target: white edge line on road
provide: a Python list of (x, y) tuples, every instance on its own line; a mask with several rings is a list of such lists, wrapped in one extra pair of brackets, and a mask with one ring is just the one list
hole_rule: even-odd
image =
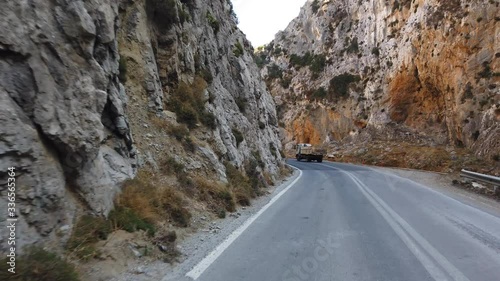
[(263, 207), (258, 212), (248, 219), (239, 227), (233, 232), (218, 246), (200, 262), (187, 273), (186, 276), (196, 280), (200, 277), (207, 268), (211, 266), (212, 263), (216, 261), (219, 256), (261, 215), (273, 204), (282, 196), (300, 179), (302, 175), (302, 171), (299, 169), (290, 165), (288, 165), (299, 171), (299, 175), (296, 179), (280, 192), (275, 196)]
[(469, 279), (458, 269), (452, 264), (436, 249), (423, 237), (380, 198), (355, 176), (348, 172), (344, 171), (358, 186), (365, 196), (382, 215), (400, 237), (428, 271), (432, 275), (435, 280), (446, 280), (442, 273), (427, 256), (419, 251), (415, 244), (406, 234), (407, 233), (414, 239), (416, 243), (426, 251), (428, 255), (432, 257), (454, 280), (468, 281)]
[[(414, 185), (420, 188), (425, 189), (439, 196), (446, 198), (475, 212), (478, 212), (487, 216), (499, 222), (500, 222), (500, 218), (492, 214), (478, 208), (470, 205), (457, 199), (452, 197), (451, 195), (447, 194), (448, 192), (443, 191), (430, 187), (405, 177), (396, 174), (369, 167), (375, 172), (383, 174), (387, 176), (392, 177), (398, 178), (403, 181), (409, 182)], [(489, 205), (482, 202), (478, 201), (474, 198), (458, 193), (454, 193), (452, 194), (462, 196), (468, 198), (489, 207)]]
[[(328, 165), (322, 164), (322, 165), (338, 170), (348, 176), (358, 187), (362, 193), (382, 216), (420, 262), (433, 278), (435, 280), (439, 281), (448, 279), (439, 267), (445, 270), (454, 280), (469, 281), (469, 279), (458, 269), (452, 264), (422, 236), (370, 189), (360, 180), (351, 173)], [(439, 266), (438, 268), (432, 260), (436, 261)], [(419, 245), (424, 251), (423, 253), (420, 249)]]

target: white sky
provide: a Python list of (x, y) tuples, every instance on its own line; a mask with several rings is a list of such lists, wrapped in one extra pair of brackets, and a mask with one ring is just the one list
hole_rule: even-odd
[(273, 40), (276, 33), (281, 30), (284, 30), (293, 19), (299, 15), (300, 8), (305, 4), (306, 0), (232, 0), (234, 8), (239, 20), (239, 27), (247, 36), (247, 38), (251, 41), (253, 46), (256, 47), (266, 44)]

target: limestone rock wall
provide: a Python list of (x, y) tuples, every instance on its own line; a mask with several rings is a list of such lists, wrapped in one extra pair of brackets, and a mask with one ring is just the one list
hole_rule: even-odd
[[(113, 201), (123, 182), (133, 177), (138, 169), (151, 168), (149, 164), (158, 162), (157, 156), (164, 152), (176, 156), (177, 151), (166, 131), (153, 132), (164, 144), (150, 143), (143, 129), (151, 126), (151, 116), (175, 120), (175, 115), (165, 110), (171, 92), (181, 81), (192, 82), (199, 63), (213, 78), (206, 91), (214, 100), (204, 106), (217, 117), (215, 129), (200, 129), (194, 133), (196, 150), (188, 155), (178, 154), (190, 169), (212, 168), (221, 180), (225, 180), (224, 160), (240, 166), (252, 156), (252, 151), (259, 151), (268, 172), (275, 176), (282, 157), (271, 152), (271, 145), (278, 151), (281, 147), (277, 133), (277, 122), (274, 104), (253, 61), (252, 47), (236, 26), (229, 1), (163, 1), (167, 10), (171, 8), (175, 16), (168, 28), (160, 28), (146, 8), (148, 1), (86, 0), (22, 1), (4, 1), (0, 15), (0, 209), (6, 210), (7, 167), (16, 167), (17, 195), (19, 246), (41, 242), (63, 242), (68, 237), (76, 216), (86, 211), (96, 215), (107, 215), (113, 207)], [(244, 141), (238, 145), (232, 132), (235, 127), (244, 134)], [(234, 101), (239, 97), (246, 101), (245, 112), (241, 111)], [(4, 227), (0, 229), (0, 250), (6, 247)], [(126, 83), (120, 76), (121, 64), (128, 66)], [(234, 53), (235, 43), (240, 42), (244, 52), (237, 57)]]
[[(358, 135), (368, 126), (386, 132), (390, 138), (394, 127), (403, 128), (424, 138), (431, 137), (435, 144), (464, 146), (473, 149), (478, 156), (491, 155), (500, 151), (498, 128), (500, 120), (500, 43), (500, 10), (498, 1), (483, 1), (473, 2), (456, 0), (448, 1), (428, 0), (388, 1), (382, 0), (356, 1), (319, 0), (307, 2), (298, 17), (265, 48), (259, 53), (266, 66), (262, 71), (280, 108), (284, 123), (283, 140), (289, 146), (296, 142), (307, 141), (326, 143)], [(297, 66), (297, 55), (301, 58), (308, 52), (318, 60), (303, 67)], [(353, 75), (351, 81), (341, 74)]]

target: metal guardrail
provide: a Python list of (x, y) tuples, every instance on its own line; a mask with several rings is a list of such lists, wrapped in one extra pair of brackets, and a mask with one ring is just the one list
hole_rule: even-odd
[(462, 168), (460, 175), (460, 176), (481, 182), (491, 184), (495, 186), (500, 186), (500, 177), (497, 177), (489, 175), (474, 172), (463, 169)]

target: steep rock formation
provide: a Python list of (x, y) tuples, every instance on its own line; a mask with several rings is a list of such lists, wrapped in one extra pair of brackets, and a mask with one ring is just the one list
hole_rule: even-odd
[[(281, 149), (277, 133), (277, 118), (272, 98), (267, 91), (253, 62), (251, 46), (236, 26), (229, 1), (168, 1), (61, 0), (51, 1), (7, 1), (0, 12), (0, 132), (0, 208), (6, 210), (7, 168), (16, 168), (18, 224), (18, 248), (35, 242), (66, 241), (77, 215), (88, 211), (96, 215), (107, 215), (113, 207), (113, 201), (123, 182), (133, 177), (138, 169), (158, 169), (159, 157), (167, 154), (177, 157), (192, 171), (215, 172), (220, 181), (226, 180), (224, 161), (229, 161), (239, 167), (258, 153), (267, 171), (275, 177), (282, 157), (274, 151)], [(213, 129), (198, 124), (191, 129), (194, 139), (193, 152), (185, 152), (167, 132), (153, 122), (177, 124), (175, 114), (166, 110), (171, 92), (183, 83), (190, 84), (200, 75), (211, 78), (204, 93), (208, 101), (203, 106), (215, 116)], [(149, 5), (154, 2), (163, 3), (162, 11), (170, 13), (171, 18), (162, 17)], [(5, 250), (6, 228), (0, 230), (0, 250)], [(242, 132), (243, 140), (235, 141), (234, 130)], [(243, 101), (244, 111), (239, 108), (235, 101)]]
[(328, 143), (345, 139), (355, 140), (357, 136), (383, 135), (387, 139), (398, 139), (398, 129), (420, 136), (422, 140), (430, 140), (429, 144), (464, 146), (471, 149), (479, 156), (499, 154), (500, 148), (500, 42), (500, 13), (499, 2), (486, 0), (471, 4), (467, 1), (410, 0), (330, 1), (307, 1), (296, 19), (269, 44), (258, 52), (259, 62), (266, 65), (262, 71), (278, 104), (284, 127), (283, 140), (289, 149), (296, 142)]

